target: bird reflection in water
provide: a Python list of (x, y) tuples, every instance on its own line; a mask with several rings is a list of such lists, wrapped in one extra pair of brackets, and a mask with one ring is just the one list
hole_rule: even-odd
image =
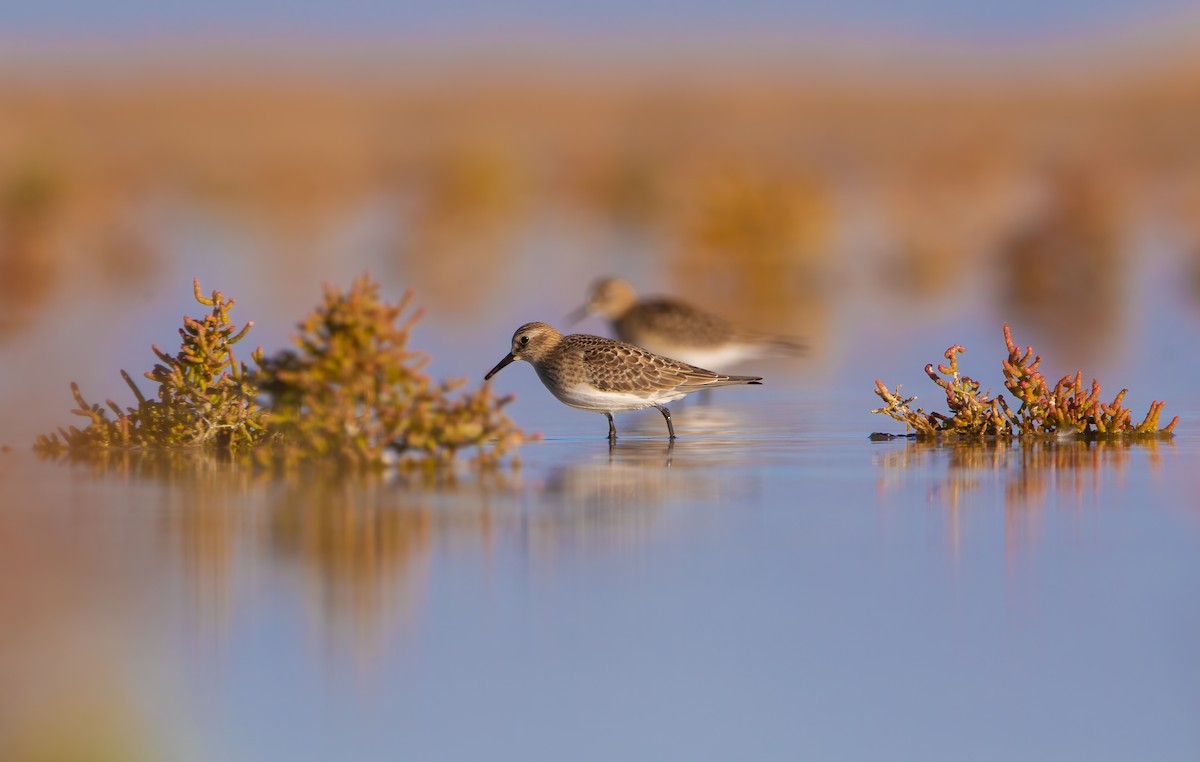
[(593, 450), (584, 459), (555, 467), (539, 492), (529, 522), (529, 540), (536, 555), (552, 557), (560, 553), (576, 553), (582, 549), (623, 551), (642, 546), (656, 534), (669, 531), (669, 508), (711, 502), (749, 488), (746, 484), (719, 482), (705, 466), (710, 465), (715, 449), (706, 441), (668, 443), (658, 439), (622, 438), (606, 450)]

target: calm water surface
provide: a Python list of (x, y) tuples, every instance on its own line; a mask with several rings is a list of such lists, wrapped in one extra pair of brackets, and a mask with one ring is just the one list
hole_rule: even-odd
[(0, 457), (8, 492), (0, 518), (5, 625), (0, 644), (5, 732), (19, 755), (66, 746), (113, 759), (435, 759), (494, 758), (1194, 759), (1200, 751), (1200, 674), (1197, 670), (1200, 574), (1199, 443), (1194, 433), (1147, 447), (1061, 443), (1032, 447), (925, 447), (906, 442), (875, 443), (829, 425), (837, 399), (792, 399), (776, 390), (726, 395), (675, 412), (681, 439), (669, 449), (657, 413), (619, 417), (624, 437), (609, 451), (603, 418), (544, 406), (547, 440), (523, 448), (521, 469), (482, 477), (467, 472), (437, 489), (393, 479), (266, 478), (207, 462), (161, 467), (139, 462), (105, 471), (41, 462), (21, 450)]
[[(148, 367), (150, 341), (169, 347), (194, 274), (208, 286), (245, 282), (238, 309), (268, 349), (279, 346), (326, 279), (341, 283), (370, 263), (349, 259), (319, 273), (289, 269), (270, 279), (238, 277), (255, 261), (214, 254), (171, 263), (153, 289), (111, 296), (79, 284), (0, 350), (3, 426), (0, 465), (0, 758), (109, 760), (763, 759), (1188, 760), (1200, 759), (1200, 392), (1200, 313), (1181, 297), (1170, 268), (1142, 267), (1116, 334), (1084, 366), (1140, 413), (1154, 396), (1183, 418), (1175, 440), (1156, 444), (933, 447), (866, 440), (870, 431), (898, 428), (870, 413), (876, 376), (938, 402), (920, 369), (955, 341), (968, 346), (963, 368), (997, 389), (1005, 309), (970, 292), (930, 305), (894, 304), (858, 290), (837, 301), (812, 357), (798, 366), (758, 366), (768, 385), (717, 390), (709, 401), (674, 406), (679, 441), (669, 449), (658, 412), (618, 416), (620, 442), (610, 451), (603, 417), (567, 409), (550, 399), (524, 363), (496, 377), (497, 389), (518, 394), (511, 416), (546, 439), (520, 449), (521, 468), (482, 476), (465, 469), (437, 486), (390, 478), (270, 477), (210, 461), (117, 463), (106, 469), (39, 461), (27, 449), (35, 434), (66, 422), (71, 378), (94, 398), (127, 396), (116, 370)], [(538, 258), (519, 266), (481, 303), (429, 306), (417, 343), (433, 350), (435, 374), (479, 377), (503, 355), (517, 324), (562, 315), (576, 305), (595, 267), (582, 256), (545, 272), (562, 290), (530, 286)], [(1043, 334), (1017, 323), (1017, 338), (1054, 355)], [(408, 284), (394, 272), (383, 280), (392, 295)]]

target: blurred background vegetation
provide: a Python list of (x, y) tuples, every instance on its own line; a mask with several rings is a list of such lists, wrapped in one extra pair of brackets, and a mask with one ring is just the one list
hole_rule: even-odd
[[(1181, 250), (1180, 276), (1200, 289), (1200, 58), (1185, 29), (1200, 28), (1193, 14), (1148, 20), (1048, 34), (955, 37), (948, 33), (820, 38), (820, 27), (730, 38), (626, 36), (620, 30), (561, 38), (535, 32), (417, 44), (320, 40), (151, 36), (133, 45), (14, 44), (0, 60), (0, 340), (32, 322), (66, 274), (86, 269), (101, 283), (152, 282), (175, 252), (165, 231), (178, 210), (196, 210), (250, 229), (286, 254), (288, 269), (321, 271), (312, 243), (352, 229), (369, 209), (385, 222), (378, 245), (418, 283), (423, 303), (477, 305), (505, 275), (506, 263), (529, 255), (528, 231), (554, 223), (584, 235), (618, 235), (641, 241), (671, 289), (748, 323), (774, 321), (820, 339), (832, 299), (844, 298), (849, 268), (919, 300), (938, 301), (980, 276), (991, 280), (1000, 299), (1052, 332), (1067, 320), (1095, 327), (1067, 344), (1096, 342), (1121, 314), (1122, 280), (1148, 228)], [(596, 261), (594, 275), (616, 269)]]

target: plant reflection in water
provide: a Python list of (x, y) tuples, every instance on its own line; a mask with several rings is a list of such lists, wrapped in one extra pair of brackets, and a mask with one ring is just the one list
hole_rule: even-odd
[(186, 451), (147, 453), (117, 451), (56, 468), (84, 469), (88, 483), (115, 482), (142, 492), (147, 501), (138, 508), (155, 518), (147, 555), (173, 559), (187, 603), (182, 610), (204, 638), (225, 638), (246, 604), (265, 593), (257, 589), (279, 569), (286, 587), (297, 587), (309, 613), (313, 640), (329, 645), (336, 656), (350, 656), (362, 674), (369, 674), (394, 637), (409, 631), (424, 617), (439, 559), (480, 565), (484, 577), (504, 549), (516, 549), (542, 573), (551, 574), (568, 558), (635, 551), (672, 527), (670, 508), (742, 499), (754, 491), (752, 479), (716, 479), (712, 467), (730, 456), (721, 441), (678, 444), (630, 436), (611, 447), (565, 445), (570, 455), (532, 479), (519, 470), (462, 468), (435, 472), (343, 473), (337, 470), (275, 471)]
[(875, 462), (880, 472), (877, 484), (880, 495), (898, 490), (912, 476), (944, 471), (929, 488), (928, 501), (946, 508), (952, 551), (957, 556), (960, 549), (960, 512), (971, 508), (977, 494), (1002, 486), (1005, 515), (1005, 543), (1008, 553), (1019, 549), (1027, 540), (1050, 496), (1082, 510), (1088, 503), (1088, 496), (1098, 494), (1110, 478), (1119, 480), (1132, 459), (1142, 457), (1152, 475), (1161, 468), (1163, 454), (1176, 448), (1173, 440), (1111, 441), (1086, 441), (1078, 439), (1016, 440), (1000, 439), (951, 443), (928, 443), (909, 440), (897, 451), (876, 455)]

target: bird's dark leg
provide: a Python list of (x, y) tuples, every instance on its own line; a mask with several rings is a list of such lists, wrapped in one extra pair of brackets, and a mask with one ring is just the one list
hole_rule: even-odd
[(605, 411), (604, 413), (607, 418), (609, 426), (609, 431), (608, 438), (610, 442), (614, 442), (617, 437), (614, 421), (611, 413)]
[(670, 440), (674, 440), (676, 438), (670, 413), (666, 407), (661, 405), (655, 404), (654, 407), (656, 407), (663, 415), (668, 427)]

